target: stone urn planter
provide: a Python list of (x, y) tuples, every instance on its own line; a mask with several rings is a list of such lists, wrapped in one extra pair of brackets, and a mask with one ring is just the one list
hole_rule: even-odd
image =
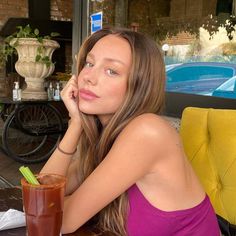
[[(44, 79), (52, 74), (55, 68), (54, 64), (51, 61), (52, 55), (55, 49), (59, 48), (61, 46), (55, 40), (43, 39), (42, 43), (35, 38), (15, 38), (10, 42), (10, 46), (16, 44), (15, 48), (17, 52), (18, 56), (18, 60), (15, 65), (15, 68), (18, 74), (25, 78), (26, 88), (22, 92), (22, 99), (27, 100), (47, 100), (47, 93), (44, 87)], [(46, 61), (42, 60), (37, 61), (37, 57), (45, 58), (46, 56), (47, 60)]]

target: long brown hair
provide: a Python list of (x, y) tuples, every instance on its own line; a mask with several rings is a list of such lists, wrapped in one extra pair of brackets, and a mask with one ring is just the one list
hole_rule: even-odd
[[(78, 72), (80, 72), (85, 65), (86, 57), (98, 40), (108, 35), (112, 34), (127, 40), (131, 48), (132, 56), (132, 66), (127, 83), (127, 92), (124, 101), (105, 127), (103, 128), (100, 122), (96, 116), (80, 113), (82, 121), (83, 132), (80, 137), (79, 144), (79, 152), (80, 164), (78, 173), (81, 183), (86, 179), (105, 157), (111, 148), (115, 140), (127, 123), (139, 115), (145, 113), (154, 113), (159, 114), (163, 108), (164, 100), (165, 78), (165, 69), (163, 59), (161, 52), (154, 41), (142, 34), (126, 29), (115, 29), (107, 28), (96, 32), (89, 37), (83, 44), (78, 56)], [(125, 192), (116, 199), (107, 206), (97, 215), (99, 227), (103, 230), (108, 230), (113, 232), (118, 235), (126, 235), (126, 217), (128, 209), (128, 200)]]

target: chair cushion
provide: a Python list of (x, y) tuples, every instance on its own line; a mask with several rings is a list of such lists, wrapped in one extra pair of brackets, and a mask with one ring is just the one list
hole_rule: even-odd
[(184, 110), (181, 120), (180, 135), (181, 135), (186, 155), (189, 159), (205, 190), (210, 198), (216, 213), (226, 219), (232, 224), (236, 224), (236, 110), (217, 109), (197, 108), (189, 107)]

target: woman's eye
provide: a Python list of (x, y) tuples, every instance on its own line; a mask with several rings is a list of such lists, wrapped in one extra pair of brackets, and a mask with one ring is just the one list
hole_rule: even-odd
[(88, 67), (86, 68), (91, 67), (93, 66), (93, 64), (89, 62), (85, 62), (85, 63), (84, 67)]
[(107, 71), (108, 75), (112, 76), (117, 75), (119, 74), (115, 71), (111, 69), (108, 69)]

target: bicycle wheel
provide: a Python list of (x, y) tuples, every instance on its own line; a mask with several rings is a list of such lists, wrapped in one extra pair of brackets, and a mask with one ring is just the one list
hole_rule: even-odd
[[(3, 130), (3, 128), (4, 124), (7, 119), (7, 118), (16, 108), (15, 104), (2, 104), (0, 114), (0, 122), (1, 130)], [(3, 145), (2, 140), (2, 131), (1, 133), (0, 146), (0, 150), (5, 154), (7, 155), (7, 153)]]
[(13, 104), (3, 104), (2, 108), (0, 112), (0, 118), (5, 122), (8, 116), (15, 110), (15, 106), (17, 105)]
[(47, 159), (52, 153), (56, 147), (57, 143), (61, 138), (62, 134), (62, 120), (60, 115), (57, 110), (53, 107), (47, 104), (25, 104), (17, 109), (11, 113), (4, 124), (2, 141), (3, 145), (9, 156), (16, 160), (20, 162), (27, 163), (35, 163), (43, 161)]

